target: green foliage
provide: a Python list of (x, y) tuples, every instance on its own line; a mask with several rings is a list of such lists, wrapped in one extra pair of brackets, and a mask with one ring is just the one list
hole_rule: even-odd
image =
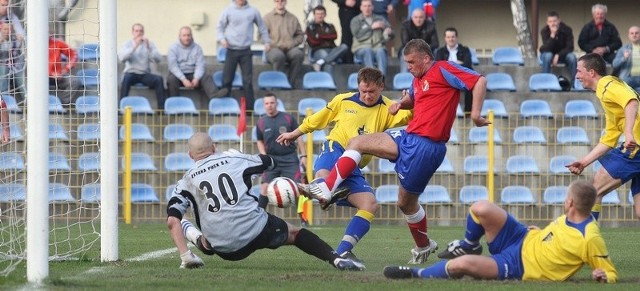
[[(77, 260), (50, 263), (50, 277), (43, 283), (48, 290), (80, 289), (119, 290), (125, 288), (133, 290), (358, 290), (463, 290), (489, 288), (493, 290), (537, 290), (551, 288), (562, 290), (595, 290), (603, 287), (590, 279), (590, 271), (588, 265), (570, 281), (564, 283), (479, 281), (470, 279), (454, 280), (388, 280), (383, 277), (382, 270), (385, 265), (404, 265), (409, 260), (412, 241), (407, 227), (403, 225), (374, 225), (369, 233), (358, 245), (355, 250), (356, 255), (366, 263), (367, 270), (363, 272), (341, 272), (289, 245), (277, 250), (260, 250), (245, 260), (236, 262), (223, 261), (217, 256), (208, 257), (195, 250), (193, 251), (205, 260), (205, 268), (193, 270), (178, 269), (180, 259), (176, 251), (171, 251), (173, 246), (165, 225), (159, 224), (143, 224), (139, 225), (121, 225), (119, 232), (120, 238), (119, 252), (121, 261), (105, 263), (100, 262), (99, 244)], [(640, 233), (637, 228), (604, 228), (603, 232), (613, 259), (619, 272), (620, 282), (607, 288), (631, 290), (635, 289), (640, 281), (640, 260), (635, 247), (640, 239)], [(8, 278), (0, 277), (0, 290), (14, 290), (29, 287), (26, 283), (26, 268), (24, 262)], [(450, 241), (462, 235), (462, 227), (431, 227), (428, 232), (440, 245), (441, 249)], [(344, 226), (336, 225), (309, 228), (335, 247), (344, 233)], [(157, 258), (142, 260), (141, 255), (162, 250), (168, 250), (165, 254)], [(427, 264), (437, 261), (434, 255)]]

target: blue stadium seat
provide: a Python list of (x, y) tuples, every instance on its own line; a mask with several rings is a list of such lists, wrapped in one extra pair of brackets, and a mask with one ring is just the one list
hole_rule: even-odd
[(538, 99), (532, 99), (530, 100), (526, 100), (521, 103), (520, 110), (520, 116), (524, 118), (531, 118), (535, 117), (548, 118), (553, 118), (553, 114), (550, 107), (549, 103), (547, 101)]
[(471, 204), (478, 201), (483, 200), (488, 200), (488, 191), (485, 186), (477, 185), (468, 185), (464, 186), (460, 189), (459, 196), (459, 201), (464, 204)]
[(100, 112), (100, 106), (99, 104), (100, 100), (99, 96), (93, 95), (86, 95), (78, 97), (75, 103), (75, 110), (77, 114), (91, 114)]
[(448, 142), (452, 144), (457, 144), (459, 143), (459, 139), (457, 133), (454, 126), (453, 128), (452, 126), (450, 133), (449, 141)]
[(479, 61), (476, 49), (471, 47), (469, 47), (470, 52), (471, 54), (472, 64), (475, 66), (479, 65)]
[(375, 189), (375, 196), (378, 203), (397, 203), (398, 199), (399, 186), (397, 185), (381, 185)]
[(572, 91), (579, 91), (577, 92), (585, 91), (589, 91), (583, 87), (581, 82), (576, 78), (575, 80), (574, 78), (574, 82)]
[(13, 96), (9, 95), (2, 95), (1, 97), (4, 102), (5, 100), (6, 108), (12, 113), (20, 113), (23, 111), (22, 110), (18, 105), (16, 100)]
[[(469, 133), (468, 140), (470, 144), (476, 144), (487, 143), (488, 141), (488, 127), (474, 127), (470, 129)], [(501, 144), (502, 142), (501, 138), (497, 129), (494, 128), (494, 142), (497, 144)]]
[(485, 99), (481, 111), (481, 115), (484, 116), (488, 116), (488, 111), (492, 109), (494, 113), (494, 117), (499, 118), (508, 118), (508, 114), (505, 106), (503, 102), (499, 100), (495, 99)]
[(447, 190), (444, 186), (438, 185), (427, 185), (422, 193), (419, 198), (419, 202), (422, 204), (434, 203), (443, 204), (451, 204), (452, 202), (451, 198)]
[(506, 162), (506, 171), (510, 174), (539, 174), (540, 172), (539, 168), (536, 161), (533, 157), (525, 155), (516, 155), (508, 158)]
[(67, 132), (63, 127), (62, 125), (54, 123), (50, 123), (48, 126), (48, 136), (49, 140), (69, 141), (69, 136), (68, 138)]
[(88, 153), (84, 153), (79, 157), (78, 162), (78, 170), (83, 171), (81, 172), (98, 171), (100, 168), (100, 154), (97, 152), (90, 152)]
[(82, 45), (77, 49), (77, 53), (78, 61), (83, 62), (94, 62), (98, 60), (99, 60), (100, 52), (99, 44), (97, 43), (87, 43)]
[(21, 127), (18, 123), (14, 122), (13, 122), (9, 124), (10, 130), (10, 137), (11, 141), (23, 141), (24, 139), (24, 137), (23, 132)]
[(208, 128), (208, 133), (214, 142), (230, 141), (231, 142), (240, 142), (240, 138), (237, 134), (237, 128), (231, 125), (227, 124), (214, 124)]
[(287, 78), (286, 74), (280, 71), (262, 71), (258, 76), (258, 88), (265, 90), (286, 90), (293, 89)]
[(179, 141), (187, 141), (195, 132), (192, 126), (188, 124), (184, 124), (172, 123), (164, 127), (163, 134), (164, 140), (172, 142)]
[(440, 166), (437, 168), (436, 173), (454, 174), (454, 170), (453, 166), (448, 158), (445, 156)]
[(166, 99), (164, 105), (164, 110), (165, 114), (169, 115), (186, 114), (194, 115), (198, 115), (199, 113), (192, 99), (188, 97), (180, 96), (173, 96)]
[(393, 89), (396, 90), (408, 90), (412, 85), (414, 77), (411, 73), (405, 72), (400, 72), (396, 74), (395, 73), (393, 80)]
[(602, 205), (620, 205), (621, 203), (617, 190), (613, 189), (615, 190), (613, 190), (605, 195), (602, 200)]
[(187, 153), (171, 153), (166, 156), (164, 162), (164, 166), (166, 171), (186, 171), (190, 169), (195, 166), (195, 162), (191, 159)]
[(0, 196), (0, 203), (5, 203), (19, 201), (26, 201), (26, 189), (25, 185), (16, 183), (0, 183), (0, 193), (3, 193)]
[(586, 132), (582, 127), (562, 127), (558, 129), (556, 139), (559, 144), (584, 144), (589, 145), (590, 141)]
[(514, 92), (516, 91), (516, 87), (512, 77), (509, 74), (500, 72), (490, 73), (486, 74), (487, 84), (487, 91), (509, 91)]
[(515, 65), (524, 66), (524, 60), (519, 48), (515, 47), (498, 47), (495, 48), (492, 56), (492, 60), (494, 65)]
[(73, 202), (76, 200), (75, 199), (71, 193), (69, 188), (67, 185), (60, 183), (50, 183), (49, 185), (48, 194), (48, 198), (49, 202)]
[(241, 110), (238, 102), (235, 98), (231, 97), (224, 97), (220, 98), (214, 98), (210, 100), (208, 105), (209, 115), (220, 116), (229, 116), (233, 115), (235, 116), (239, 115)]
[(487, 173), (488, 171), (488, 160), (486, 156), (474, 155), (470, 156), (465, 157), (463, 164), (464, 172), (469, 174), (478, 173)]
[(350, 90), (354, 91), (358, 90), (358, 83), (357, 79), (358, 73), (351, 73), (348, 78), (347, 85), (347, 89)]
[(77, 72), (75, 76), (85, 88), (88, 87), (97, 87), (99, 84), (99, 70), (97, 69), (82, 69)]
[(48, 170), (51, 171), (71, 171), (71, 168), (69, 163), (68, 160), (65, 155), (58, 153), (49, 153), (48, 162)]
[(131, 188), (131, 203), (144, 203), (159, 202), (158, 197), (153, 187), (147, 184), (136, 183), (132, 183)]
[[(313, 132), (313, 142), (322, 142), (326, 141), (326, 130), (324, 129), (320, 130), (317, 130)], [(302, 137), (303, 141), (306, 142), (308, 134), (303, 134)]]
[(578, 118), (582, 117), (589, 118), (598, 118), (598, 115), (596, 111), (595, 107), (592, 101), (588, 100), (569, 100), (566, 104), (564, 113), (566, 118)]
[(25, 165), (23, 156), (19, 153), (13, 152), (0, 152), (0, 171), (16, 171), (25, 170)]
[(566, 186), (548, 186), (544, 191), (543, 196), (543, 200), (545, 204), (563, 204), (566, 198), (566, 196), (568, 191), (568, 187)]
[(559, 81), (557, 76), (551, 73), (535, 73), (530, 76), (529, 81), (529, 90), (533, 92), (540, 91), (562, 91)]
[(337, 89), (334, 81), (332, 75), (327, 72), (306, 72), (303, 77), (303, 89), (308, 90), (335, 90)]
[(225, 62), (226, 61), (226, 57), (227, 49), (223, 47), (218, 47), (217, 52), (216, 58), (218, 63), (221, 64)]
[(49, 113), (56, 113), (65, 114), (67, 110), (63, 108), (61, 100), (56, 96), (54, 95), (49, 95), (48, 100), (48, 107)]
[(558, 175), (565, 174), (571, 174), (570, 170), (565, 166), (577, 160), (575, 156), (567, 155), (561, 155), (559, 156), (555, 156), (550, 159), (549, 166), (549, 172), (552, 174)]
[[(212, 77), (217, 88), (221, 88), (222, 87), (223, 77), (223, 72), (221, 71), (215, 71)], [(243, 84), (242, 77), (238, 71), (236, 71), (234, 77), (232, 81), (232, 87), (235, 88), (242, 88)]]
[(501, 192), (501, 202), (504, 204), (535, 204), (535, 199), (531, 191), (528, 187), (520, 186), (506, 186)]
[(170, 200), (171, 196), (172, 196), (176, 186), (176, 184), (172, 184), (168, 186), (165, 191), (165, 200), (168, 201)]
[[(131, 171), (157, 171), (157, 167), (154, 165), (153, 158), (149, 155), (145, 153), (140, 152), (136, 152), (131, 154)], [(121, 168), (124, 169), (125, 167), (125, 161), (124, 156), (121, 160)]]
[(85, 124), (80, 124), (77, 129), (77, 139), (80, 141), (96, 141), (100, 139), (100, 125), (97, 123), (83, 123)]
[[(156, 140), (151, 133), (151, 132), (147, 125), (142, 123), (133, 123), (131, 126), (131, 137), (132, 141), (145, 141), (152, 142)], [(120, 127), (119, 132), (119, 136), (120, 140), (124, 140), (125, 130), (124, 125)]]
[(394, 167), (395, 169), (395, 163), (393, 163), (386, 159), (380, 158), (378, 160), (378, 172), (381, 173), (395, 173)]
[(298, 103), (298, 111), (299, 115), (301, 118), (305, 116), (306, 116), (306, 111), (307, 107), (312, 109), (312, 113), (315, 113), (326, 107), (327, 103), (324, 99), (316, 97), (305, 97), (307, 98), (302, 98)]
[(100, 183), (91, 183), (89, 184), (83, 185), (81, 188), (81, 193), (80, 198), (81, 202), (86, 203), (99, 203), (101, 200), (101, 187)]
[(520, 126), (515, 129), (513, 135), (513, 139), (514, 143), (519, 144), (529, 143), (546, 144), (547, 141), (541, 129), (535, 126)]
[[(254, 115), (259, 116), (264, 115), (265, 113), (263, 98), (257, 98), (254, 103)], [(278, 111), (282, 112), (286, 111), (284, 105), (284, 104), (281, 99), (277, 99), (277, 107)]]
[(147, 98), (140, 96), (126, 96), (121, 99), (119, 105), (120, 114), (124, 114), (126, 107), (131, 107), (133, 114), (148, 114), (150, 115), (154, 113)]

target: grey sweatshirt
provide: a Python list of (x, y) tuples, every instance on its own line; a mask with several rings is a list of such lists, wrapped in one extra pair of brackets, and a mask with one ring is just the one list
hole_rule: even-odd
[(230, 49), (246, 49), (251, 47), (254, 31), (253, 23), (257, 25), (263, 44), (269, 44), (271, 41), (266, 27), (258, 10), (248, 4), (239, 7), (236, 3), (232, 3), (222, 12), (217, 29), (217, 33), (218, 41), (225, 40), (228, 42)]
[(136, 45), (133, 39), (124, 43), (118, 55), (120, 61), (125, 63), (124, 73), (128, 73), (143, 74), (150, 73), (150, 61), (161, 62), (162, 57), (156, 47), (152, 42), (144, 43), (140, 45), (136, 48)]
[(176, 77), (181, 80), (185, 78), (185, 74), (194, 73), (194, 79), (201, 79), (205, 72), (206, 61), (205, 60), (202, 49), (199, 45), (194, 42), (190, 45), (186, 47), (181, 44), (179, 40), (170, 46), (167, 56), (168, 66), (169, 71)]

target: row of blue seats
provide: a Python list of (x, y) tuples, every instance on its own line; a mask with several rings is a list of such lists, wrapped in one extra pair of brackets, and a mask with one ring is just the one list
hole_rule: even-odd
[[(4, 193), (0, 197), (0, 203), (16, 202), (21, 201), (25, 201), (27, 193), (25, 185), (18, 183), (10, 183), (6, 184), (0, 184), (0, 193)], [(154, 189), (151, 185), (140, 183), (132, 183), (131, 198), (131, 203), (151, 203), (160, 201)], [(74, 203), (78, 201), (71, 192), (70, 188), (66, 185), (61, 183), (50, 183), (48, 193), (48, 199), (49, 203)], [(80, 202), (87, 203), (99, 203), (101, 199), (100, 190), (100, 184), (96, 183), (82, 185), (80, 198)]]
[[(501, 190), (500, 197), (500, 203), (508, 205), (529, 205), (537, 203), (532, 190), (524, 186), (507, 186)], [(437, 204), (439, 203), (451, 205), (453, 201), (446, 188), (440, 185), (428, 185), (420, 196), (419, 200), (421, 204)], [(482, 200), (488, 200), (488, 191), (486, 187), (481, 185), (468, 185), (462, 187), (459, 192), (458, 199), (459, 202), (467, 205)], [(542, 199), (544, 204), (563, 204), (568, 191), (568, 186), (550, 186), (543, 191)], [(375, 191), (376, 200), (380, 203), (397, 203), (399, 185), (381, 185)], [(618, 205), (622, 204), (617, 191), (614, 190), (605, 196), (602, 202), (605, 205)], [(628, 203), (633, 205), (632, 191), (628, 191)]]

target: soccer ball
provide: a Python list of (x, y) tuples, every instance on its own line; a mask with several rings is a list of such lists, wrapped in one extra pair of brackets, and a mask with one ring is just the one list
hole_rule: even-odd
[(292, 179), (284, 177), (278, 177), (270, 182), (267, 188), (267, 196), (269, 200), (269, 204), (274, 205), (280, 208), (286, 207), (293, 203), (295, 203), (299, 193), (296, 183)]

